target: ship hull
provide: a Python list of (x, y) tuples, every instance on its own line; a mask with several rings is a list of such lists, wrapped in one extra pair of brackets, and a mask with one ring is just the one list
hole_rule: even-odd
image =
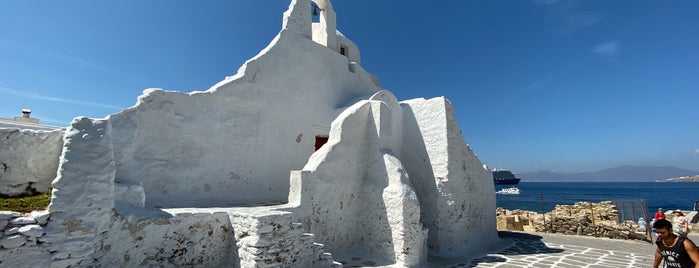
[(494, 182), (495, 185), (509, 185), (517, 184), (519, 183), (521, 179), (520, 178), (516, 178), (512, 172), (508, 170), (494, 170), (493, 172), (492, 170)]
[(521, 179), (517, 178), (513, 179), (506, 179), (494, 180), (494, 184), (497, 185), (514, 185), (519, 183)]

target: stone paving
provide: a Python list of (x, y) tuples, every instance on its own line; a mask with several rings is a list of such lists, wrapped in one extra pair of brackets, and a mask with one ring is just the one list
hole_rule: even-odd
[[(541, 236), (529, 235), (513, 235), (507, 239), (512, 239), (513, 244), (507, 248), (469, 260), (458, 261), (446, 264), (442, 263), (438, 267), (456, 268), (467, 267), (538, 267), (543, 268), (550, 267), (575, 268), (586, 267), (590, 268), (615, 267), (621, 268), (628, 267), (652, 267), (654, 247), (650, 244), (642, 242), (616, 241), (611, 242), (603, 240), (580, 241), (588, 238), (565, 238), (561, 241), (572, 243), (553, 243), (545, 241)], [(610, 248), (602, 249), (594, 247), (576, 245), (601, 243), (621, 248), (619, 250)]]
[[(540, 245), (536, 243), (530, 244), (518, 242), (516, 246), (495, 254), (488, 254), (487, 256), (475, 259), (466, 264), (453, 265), (449, 267), (568, 267), (572, 268), (585, 267), (593, 268), (594, 267), (638, 267), (649, 266), (652, 262), (652, 256), (625, 252), (598, 249), (568, 245), (561, 245), (550, 243)], [(535, 249), (539, 252), (531, 253), (521, 253), (523, 248), (526, 252), (530, 249)]]
[[(484, 251), (479, 257), (464, 259), (441, 259), (430, 257), (428, 262), (420, 268), (462, 268), (485, 267), (514, 268), (532, 267), (539, 268), (621, 268), (652, 267), (656, 246), (648, 242), (625, 240), (620, 240), (571, 235), (535, 233), (513, 232), (498, 232), (501, 240), (494, 248)], [(384, 267), (388, 268), (403, 267), (399, 265), (388, 265), (386, 261), (380, 262), (375, 258), (360, 254), (346, 261), (342, 261), (344, 267)], [(699, 235), (690, 234), (690, 240), (699, 241)], [(339, 261), (344, 259), (338, 256)]]

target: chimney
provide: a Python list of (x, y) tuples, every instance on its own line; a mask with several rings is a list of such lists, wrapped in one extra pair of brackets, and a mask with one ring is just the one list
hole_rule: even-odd
[(14, 121), (24, 122), (29, 123), (37, 124), (39, 123), (39, 119), (35, 118), (30, 118), (31, 110), (29, 109), (22, 109), (22, 116), (18, 116), (14, 117)]
[(22, 117), (26, 118), (30, 118), (31, 110), (29, 109), (22, 109)]

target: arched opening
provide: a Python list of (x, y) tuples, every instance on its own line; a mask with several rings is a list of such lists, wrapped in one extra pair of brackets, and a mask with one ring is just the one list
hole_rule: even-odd
[(336, 15), (329, 1), (325, 0), (310, 0), (310, 6), (312, 25), (312, 37), (313, 41), (339, 52), (338, 42), (336, 34)]
[(311, 20), (313, 23), (317, 23), (320, 22), (320, 14), (321, 10), (320, 8), (315, 2), (311, 1)]

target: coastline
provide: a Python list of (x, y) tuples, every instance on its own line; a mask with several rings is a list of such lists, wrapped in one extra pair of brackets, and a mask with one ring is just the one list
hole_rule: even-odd
[[(649, 217), (660, 207), (666, 210), (677, 209), (685, 211), (693, 209), (695, 203), (699, 198), (696, 193), (699, 192), (699, 183), (673, 183), (651, 182), (607, 182), (603, 183), (589, 182), (522, 182), (516, 187), (520, 189), (520, 194), (497, 194), (496, 198), (497, 206), (511, 210), (519, 209), (533, 211), (540, 213), (552, 210), (559, 204), (572, 205), (579, 201), (598, 202), (609, 200), (616, 202), (620, 212), (626, 219), (637, 221), (640, 216)], [(644, 210), (641, 201), (645, 201), (648, 210)], [(636, 202), (633, 205), (626, 203), (630, 201)], [(501, 188), (496, 186), (495, 191)]]
[(666, 179), (665, 182), (699, 182), (699, 175), (695, 175), (693, 176), (687, 176), (674, 178)]
[[(638, 223), (630, 220), (617, 222), (619, 212), (611, 201), (603, 201), (598, 203), (578, 202), (573, 205), (556, 205), (554, 209), (543, 214), (537, 212), (517, 209), (510, 210), (497, 207), (496, 212), (497, 231), (523, 232), (540, 235), (545, 234), (555, 234), (580, 237), (589, 237), (606, 238), (618, 240), (633, 240), (651, 242), (656, 237), (645, 229), (639, 227)], [(690, 237), (699, 238), (699, 224), (690, 222)], [(671, 213), (666, 213), (666, 217), (670, 220), (674, 217)], [(686, 216), (692, 211), (683, 211)]]

